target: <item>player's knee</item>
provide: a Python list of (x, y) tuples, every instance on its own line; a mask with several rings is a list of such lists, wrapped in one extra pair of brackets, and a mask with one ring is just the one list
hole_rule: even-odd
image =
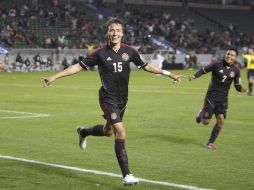
[(217, 123), (220, 127), (221, 126), (224, 124), (224, 118), (217, 118)]
[(116, 139), (123, 140), (125, 140), (126, 136), (126, 133), (124, 132), (116, 132)]
[(221, 126), (224, 124), (224, 116), (225, 115), (222, 114), (218, 115), (216, 119), (217, 119), (217, 123), (220, 127)]
[(125, 140), (126, 136), (125, 128), (124, 127), (122, 122), (118, 122), (120, 123), (113, 124), (114, 131), (116, 136), (116, 139), (123, 140)]

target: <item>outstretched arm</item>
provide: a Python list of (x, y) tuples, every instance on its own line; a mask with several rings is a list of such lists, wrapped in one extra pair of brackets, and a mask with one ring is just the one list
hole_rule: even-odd
[(186, 77), (183, 75), (177, 75), (171, 72), (164, 70), (162, 70), (162, 69), (151, 64), (147, 64), (143, 69), (148, 72), (150, 72), (156, 74), (161, 74), (169, 77), (173, 79), (174, 81), (174, 83), (180, 83), (181, 81), (181, 77)]
[(80, 64), (74, 64), (76, 65), (72, 65), (66, 69), (52, 76), (48, 77), (44, 77), (40, 78), (43, 80), (43, 86), (46, 87), (48, 86), (57, 79), (63, 77), (75, 74), (81, 71), (82, 70), (82, 66), (81, 68)]
[(188, 78), (190, 82), (191, 81), (195, 79), (200, 77), (205, 74), (212, 71), (215, 65), (214, 61), (213, 63), (209, 64), (208, 66), (204, 67), (196, 72), (194, 75), (190, 75)]

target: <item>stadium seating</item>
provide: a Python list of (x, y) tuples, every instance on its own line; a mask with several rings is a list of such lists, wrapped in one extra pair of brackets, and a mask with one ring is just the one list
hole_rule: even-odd
[[(216, 48), (224, 49), (229, 44), (241, 47), (254, 43), (253, 37), (254, 27), (252, 23), (252, 19), (254, 15), (253, 11), (213, 9), (203, 8), (175, 6), (143, 5), (133, 5), (129, 4), (120, 6), (116, 3), (108, 4), (104, 5), (97, 10), (90, 7), (88, 3), (76, 2), (69, 3), (68, 1), (62, 3), (56, 6), (45, 5), (43, 2), (38, 4), (31, 4), (31, 0), (4, 0), (0, 2), (1, 8), (1, 16), (6, 15), (6, 18), (1, 21), (1, 26), (0, 30), (11, 36), (5, 35), (1, 36), (2, 41), (13, 48), (38, 48), (38, 47), (59, 49), (66, 48), (87, 48), (87, 44), (93, 44), (94, 47), (98, 47), (101, 41), (105, 43), (104, 33), (104, 29), (105, 16), (117, 16), (125, 20), (128, 24), (126, 36), (125, 40), (140, 49), (141, 53), (149, 53), (160, 47), (152, 41), (151, 35), (154, 35), (167, 42), (174, 47), (180, 47), (189, 50), (194, 49), (198, 52), (205, 53), (212, 53)], [(61, 34), (65, 35), (65, 39), (64, 43), (59, 43), (58, 37)], [(29, 14), (21, 14), (26, 4), (29, 10)], [(14, 17), (9, 15), (9, 10), (14, 8), (16, 12)], [(176, 23), (176, 27), (172, 29), (169, 22), (173, 19)], [(125, 16), (126, 12), (132, 12), (132, 17)], [(153, 23), (153, 31), (147, 30)], [(73, 27), (73, 22), (77, 22), (77, 26)], [(164, 18), (165, 14), (170, 16), (170, 18)], [(233, 31), (229, 31), (231, 26), (234, 27)], [(11, 25), (11, 31), (6, 30)], [(222, 36), (228, 37), (226, 41)]]

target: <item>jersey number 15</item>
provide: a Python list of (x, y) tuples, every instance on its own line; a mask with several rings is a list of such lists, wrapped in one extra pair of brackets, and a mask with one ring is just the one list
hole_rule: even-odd
[(122, 72), (122, 62), (116, 62), (118, 63), (113, 63), (114, 68), (114, 72)]

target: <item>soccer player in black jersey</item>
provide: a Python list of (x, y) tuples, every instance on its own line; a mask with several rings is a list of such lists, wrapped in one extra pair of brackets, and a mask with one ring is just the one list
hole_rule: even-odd
[(108, 44), (96, 50), (78, 63), (69, 67), (63, 71), (49, 77), (42, 78), (44, 82), (44, 87), (49, 85), (54, 81), (59, 78), (78, 73), (82, 69), (87, 70), (97, 64), (102, 85), (99, 91), (99, 100), (102, 111), (103, 110), (106, 121), (104, 125), (100, 124), (87, 128), (79, 126), (76, 128), (79, 136), (79, 144), (81, 149), (85, 149), (87, 137), (90, 135), (95, 136), (108, 136), (115, 135), (115, 153), (122, 172), (124, 185), (133, 185), (138, 184), (139, 180), (131, 174), (128, 165), (128, 159), (125, 147), (125, 142), (126, 132), (122, 120), (126, 106), (128, 97), (128, 87), (130, 71), (130, 62), (132, 62), (139, 68), (151, 73), (160, 74), (167, 76), (177, 83), (180, 83), (181, 79), (181, 75), (177, 75), (159, 68), (146, 62), (144, 62), (137, 51), (131, 47), (121, 42), (122, 41), (124, 26), (123, 22), (120, 19), (114, 18), (107, 21), (107, 30)]
[(216, 123), (212, 131), (206, 147), (212, 150), (216, 149), (215, 145), (214, 143), (220, 132), (223, 124), (226, 117), (228, 106), (228, 95), (231, 84), (234, 80), (234, 85), (236, 90), (243, 93), (246, 92), (246, 89), (242, 87), (241, 82), (240, 75), (240, 71), (238, 66), (236, 63), (238, 52), (236, 49), (232, 48), (226, 52), (225, 57), (223, 61), (214, 62), (203, 68), (193, 75), (189, 76), (189, 80), (191, 81), (202, 76), (202, 75), (212, 71), (211, 81), (205, 98), (203, 107), (200, 111), (196, 119), (197, 123), (201, 122), (205, 125), (209, 124), (211, 118), (214, 113), (216, 117)]

